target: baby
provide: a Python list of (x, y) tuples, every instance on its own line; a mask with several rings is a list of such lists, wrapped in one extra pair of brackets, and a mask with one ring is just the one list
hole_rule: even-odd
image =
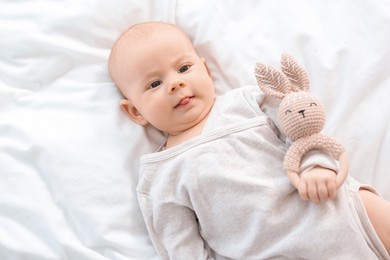
[(378, 196), (373, 188), (361, 184), (349, 177), (337, 191), (335, 181), (337, 169), (323, 159), (321, 164), (315, 161), (322, 158), (317, 152), (311, 155), (302, 166), (301, 181), (305, 183), (299, 191), (292, 185), (282, 167), (287, 142), (277, 128), (276, 113), (278, 103), (265, 96), (256, 85), (236, 89), (216, 98), (212, 78), (204, 58), (199, 57), (187, 35), (173, 24), (152, 22), (135, 25), (121, 35), (113, 47), (109, 61), (109, 70), (113, 80), (125, 97), (120, 103), (121, 108), (135, 123), (144, 126), (149, 124), (166, 133), (167, 139), (158, 152), (143, 156), (141, 160), (139, 182), (137, 190), (139, 204), (154, 247), (162, 259), (370, 259), (390, 259), (390, 203)]

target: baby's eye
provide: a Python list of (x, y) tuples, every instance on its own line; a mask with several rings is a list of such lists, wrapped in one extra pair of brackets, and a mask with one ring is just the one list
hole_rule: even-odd
[(286, 110), (285, 113), (285, 115), (287, 115), (293, 111), (289, 110)]
[(151, 88), (155, 88), (161, 85), (162, 81), (161, 80), (157, 80), (157, 81), (152, 82), (149, 87)]
[(310, 108), (312, 106), (316, 106), (318, 105), (314, 102), (310, 104)]
[(181, 67), (180, 66), (179, 73), (183, 73), (187, 71), (190, 67), (190, 65), (185, 65)]

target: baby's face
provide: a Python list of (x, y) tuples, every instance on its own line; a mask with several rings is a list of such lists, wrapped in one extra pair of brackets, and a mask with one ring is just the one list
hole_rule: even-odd
[(122, 103), (122, 107), (134, 121), (142, 125), (151, 124), (158, 129), (172, 135), (180, 133), (196, 125), (206, 117), (214, 102), (214, 85), (203, 58), (199, 57), (188, 39), (184, 37), (180, 31), (170, 30), (164, 30), (154, 33), (136, 44), (138, 47), (127, 51), (120, 67), (124, 68), (125, 82), (122, 92), (128, 99), (129, 107)]

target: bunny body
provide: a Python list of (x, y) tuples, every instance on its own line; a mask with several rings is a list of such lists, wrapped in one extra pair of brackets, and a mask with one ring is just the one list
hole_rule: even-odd
[(300, 164), (303, 156), (310, 151), (315, 150), (322, 150), (335, 159), (338, 160), (343, 152), (345, 151), (343, 146), (335, 139), (329, 136), (325, 135), (321, 133), (317, 133), (309, 136), (303, 137), (295, 141), (289, 148), (285, 156), (284, 161), (284, 169), (287, 171), (298, 173), (300, 169)]
[(278, 112), (278, 117), (283, 131), (293, 142), (286, 153), (284, 160), (284, 167), (294, 186), (298, 189), (299, 187), (300, 164), (304, 155), (313, 150), (320, 150), (339, 162), (339, 171), (337, 174), (337, 188), (343, 183), (347, 175), (348, 169), (348, 161), (344, 147), (334, 138), (320, 133), (325, 123), (325, 110), (320, 100), (309, 94), (309, 81), (306, 71), (289, 55), (283, 54), (281, 60), (281, 70), (276, 69), (266, 64), (258, 63), (255, 70), (256, 79), (261, 90), (266, 94), (282, 99)]

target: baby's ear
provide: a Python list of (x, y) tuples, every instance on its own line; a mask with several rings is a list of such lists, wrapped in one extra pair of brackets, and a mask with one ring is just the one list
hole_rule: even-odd
[(289, 85), (289, 81), (287, 77), (279, 70), (268, 65), (261, 63), (256, 63), (255, 74), (257, 82), (260, 88), (265, 94), (270, 95), (277, 98), (283, 99), (286, 94), (290, 92)]
[(147, 125), (149, 123), (145, 119), (139, 112), (135, 106), (127, 99), (122, 99), (120, 102), (120, 106), (124, 112), (128, 115), (130, 119), (134, 121), (136, 123), (143, 126)]
[(201, 60), (204, 64), (206, 68), (208, 74), (211, 78), (211, 72), (206, 62), (206, 59), (203, 57), (201, 57)]

